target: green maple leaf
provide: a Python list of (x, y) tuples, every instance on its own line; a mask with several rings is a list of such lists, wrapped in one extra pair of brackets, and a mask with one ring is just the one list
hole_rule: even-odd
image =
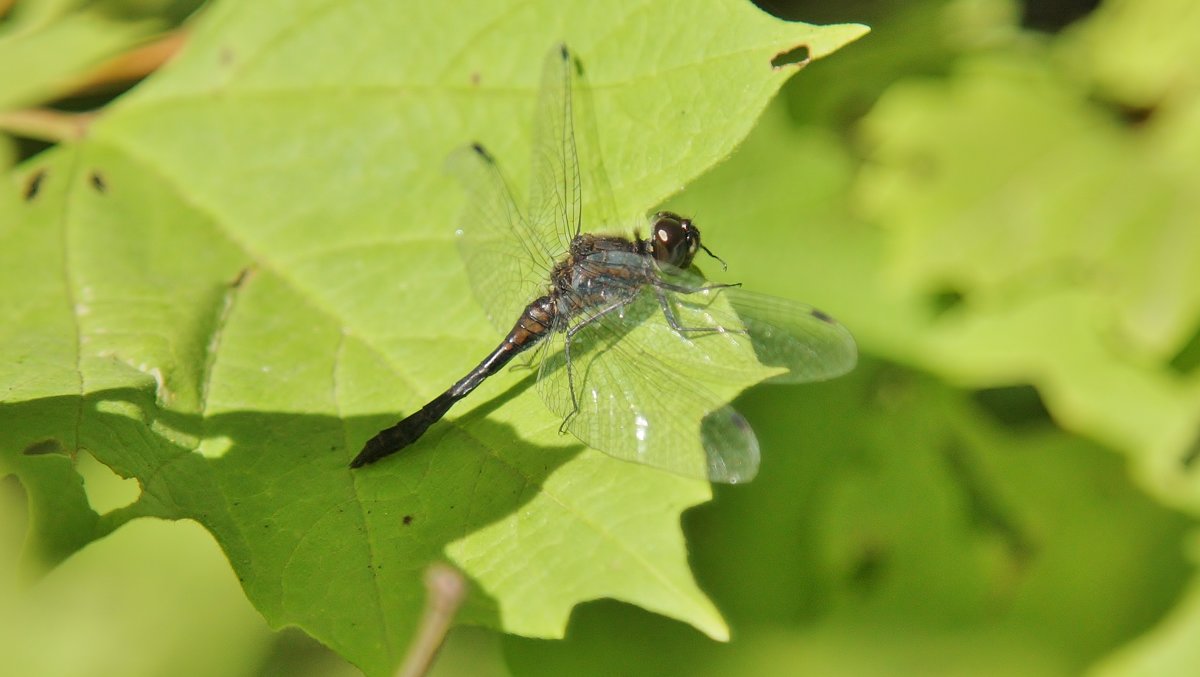
[[(0, 459), (26, 486), (32, 506), (31, 551), (50, 563), (139, 515), (196, 520), (216, 535), (255, 606), (275, 625), (297, 624), (371, 673), (388, 671), (401, 659), (424, 600), (421, 572), (429, 562), (448, 558), (468, 576), (472, 592), (458, 620), (534, 636), (560, 636), (575, 603), (601, 597), (619, 598), (690, 623), (716, 638), (728, 636), (723, 619), (691, 578), (678, 521), (682, 510), (709, 499), (707, 484), (608, 458), (565, 437), (520, 372), (498, 375), (412, 449), (366, 472), (345, 465), (371, 434), (427, 400), (493, 347), (497, 338), (470, 293), (452, 241), (460, 190), (440, 170), (449, 151), (475, 138), (487, 144), (521, 186), (531, 111), (545, 49), (564, 39), (586, 64), (605, 158), (617, 201), (631, 212), (647, 210), (732, 151), (794, 68), (772, 68), (771, 59), (802, 44), (817, 59), (866, 32), (861, 26), (817, 27), (775, 20), (743, 2), (609, 4), (493, 3), (456, 14), (422, 4), (306, 2), (279, 8), (243, 3), (213, 4), (176, 62), (102, 114), (82, 141), (62, 145), (20, 168), (0, 202), (0, 296), (8, 321), (0, 332)], [(90, 508), (71, 464), (80, 449), (142, 486), (135, 503), (102, 515)], [(721, 393), (732, 397), (760, 374)]]

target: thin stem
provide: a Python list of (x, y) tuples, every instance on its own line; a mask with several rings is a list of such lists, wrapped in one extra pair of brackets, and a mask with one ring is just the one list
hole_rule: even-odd
[(0, 130), (8, 132), (14, 135), (53, 143), (82, 138), (96, 115), (95, 113), (66, 113), (49, 109), (31, 108), (27, 109), (0, 112)]
[(154, 41), (137, 47), (116, 56), (101, 64), (86, 74), (73, 88), (71, 95), (78, 95), (105, 88), (115, 84), (137, 81), (153, 73), (174, 56), (185, 44), (188, 36), (186, 30), (179, 29), (165, 34)]
[(426, 605), (416, 637), (409, 649), (403, 664), (397, 673), (397, 677), (420, 677), (426, 674), (443, 643), (453, 620), (466, 594), (467, 588), (465, 579), (460, 572), (448, 565), (435, 562), (428, 567), (425, 574), (425, 582), (428, 593)]

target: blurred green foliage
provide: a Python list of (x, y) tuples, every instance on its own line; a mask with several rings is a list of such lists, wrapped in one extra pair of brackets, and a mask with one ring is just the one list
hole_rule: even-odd
[[(1092, 11), (1088, 3), (1018, 3), (1007, 0), (863, 0), (847, 3), (773, 2), (772, 11), (811, 23), (863, 22), (873, 34), (795, 76), (734, 156), (669, 200), (669, 207), (695, 215), (709, 243), (748, 287), (815, 303), (852, 328), (867, 359), (854, 375), (819, 387), (759, 387), (736, 401), (758, 432), (765, 452), (760, 476), (752, 485), (717, 489), (714, 500), (683, 515), (691, 566), (732, 629), (732, 642), (719, 645), (687, 626), (621, 603), (601, 600), (575, 609), (566, 641), (532, 640), (464, 628), (452, 634), (440, 671), (502, 672), (500, 652), (513, 674), (701, 674), (1190, 675), (1200, 657), (1200, 588), (1195, 584), (1200, 402), (1200, 159), (1200, 12), (1190, 0), (1108, 0)], [(101, 674), (100, 665), (131, 674), (295, 673), (305, 663), (345, 670), (295, 634), (275, 638), (252, 617), (212, 540), (202, 532), (134, 538), (126, 528), (77, 555), (29, 591), (6, 588), (0, 614), (14, 643), (3, 650), (31, 674)], [(150, 565), (132, 592), (156, 585), (157, 601), (103, 601), (82, 609), (80, 590), (105, 590), (113, 559)], [(23, 534), (20, 486), (4, 482), (3, 552), (12, 552)], [(89, 503), (100, 512), (117, 484), (96, 463), (84, 469)], [(138, 626), (161, 600), (173, 600), (156, 637)], [(103, 548), (113, 552), (107, 565), (90, 555)], [(213, 593), (189, 597), (198, 579)]]

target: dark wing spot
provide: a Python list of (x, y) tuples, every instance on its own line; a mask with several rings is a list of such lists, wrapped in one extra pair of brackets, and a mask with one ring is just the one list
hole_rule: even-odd
[(107, 189), (107, 184), (102, 174), (97, 170), (93, 170), (90, 175), (90, 182), (93, 188), (98, 192), (102, 194), (106, 193)]
[(804, 67), (810, 61), (810, 55), (808, 45), (802, 45), (787, 51), (778, 53), (771, 61), (772, 68), (779, 69), (788, 66)]
[(26, 185), (23, 196), (25, 201), (31, 201), (38, 195), (43, 181), (46, 175), (46, 169), (39, 169), (32, 175)]
[(817, 319), (830, 324), (834, 324), (836, 321), (829, 315), (818, 309), (815, 308), (810, 311), (811, 315)]

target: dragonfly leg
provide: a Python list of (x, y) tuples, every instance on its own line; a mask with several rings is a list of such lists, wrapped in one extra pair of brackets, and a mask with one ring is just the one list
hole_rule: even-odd
[[(694, 327), (686, 327), (682, 326), (669, 299), (661, 287), (655, 287), (655, 293), (664, 316), (672, 330), (681, 335), (689, 334), (724, 333), (748, 334), (746, 329), (730, 329), (720, 326)], [(727, 284), (725, 285), (715, 285), (694, 290), (698, 292), (710, 289), (718, 289), (735, 286)]]
[(559, 430), (560, 434), (565, 433), (569, 422), (579, 412), (579, 406), (575, 388), (574, 375), (570, 353), (572, 340), (578, 332), (607, 315), (624, 307), (630, 303), (633, 299), (621, 299), (601, 309), (566, 331), (564, 339), (564, 366), (567, 372), (568, 383), (572, 404), (572, 411), (564, 418)]
[(675, 284), (660, 278), (653, 282), (655, 289), (671, 291), (687, 294), (692, 294), (710, 291), (718, 291), (727, 288), (731, 288), (742, 287), (741, 283), (731, 283), (711, 284), (698, 287), (691, 287), (683, 285)]

